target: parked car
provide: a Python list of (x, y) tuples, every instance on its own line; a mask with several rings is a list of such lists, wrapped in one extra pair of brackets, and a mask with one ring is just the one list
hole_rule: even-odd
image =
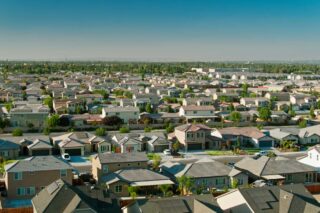
[(267, 182), (264, 180), (257, 180), (251, 184), (253, 185), (251, 186), (256, 187), (271, 186), (272, 186), (272, 183), (268, 182)]
[(63, 159), (67, 161), (70, 161), (71, 160), (71, 156), (67, 153), (64, 153), (61, 155), (62, 159)]

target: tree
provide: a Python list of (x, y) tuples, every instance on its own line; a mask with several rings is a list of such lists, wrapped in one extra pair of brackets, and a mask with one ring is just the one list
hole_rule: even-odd
[(105, 125), (112, 126), (117, 126), (122, 124), (122, 119), (117, 116), (113, 115), (115, 116), (105, 117), (103, 121)]
[(131, 130), (127, 127), (122, 127), (119, 129), (120, 133), (129, 133), (130, 131)]
[(170, 124), (166, 127), (166, 133), (170, 133), (174, 131), (174, 125), (173, 127), (172, 123), (168, 123)]
[(101, 128), (97, 128), (95, 132), (96, 136), (105, 136), (106, 134), (106, 130), (105, 129), (100, 127)]
[(192, 177), (188, 177), (184, 175), (182, 176), (177, 178), (178, 184), (178, 190), (179, 190), (181, 195), (189, 194), (189, 193), (191, 190), (194, 184), (194, 180), (192, 179), (190, 178)]
[(133, 199), (134, 201), (137, 196), (137, 192), (138, 188), (134, 186), (128, 186), (128, 191), (132, 199)]
[(48, 106), (49, 107), (51, 112), (53, 111), (53, 100), (51, 96), (48, 97), (43, 100), (43, 104)]
[(307, 121), (304, 119), (300, 121), (299, 124), (299, 128), (303, 128), (307, 127)]
[(246, 83), (242, 85), (242, 95), (240, 96), (244, 97), (247, 97), (248, 95), (248, 83), (247, 85)]
[(23, 131), (19, 128), (15, 128), (12, 133), (12, 136), (22, 136), (23, 135)]
[(165, 185), (160, 185), (159, 188), (163, 194), (164, 197), (166, 197), (168, 191), (171, 187), (171, 185), (167, 184), (163, 184)]
[(53, 115), (47, 119), (47, 125), (49, 128), (53, 128), (57, 126), (59, 123), (59, 115), (55, 114), (56, 115)]
[(83, 112), (82, 107), (78, 106), (76, 106), (75, 110), (75, 114), (81, 114)]
[(150, 103), (147, 103), (146, 108), (145, 106), (145, 111), (149, 113), (152, 113), (153, 111), (152, 107)]
[(151, 132), (152, 128), (150, 127), (145, 127), (144, 130), (144, 132)]
[(228, 111), (232, 112), (235, 111), (235, 108), (233, 104), (230, 104), (228, 107)]
[(152, 166), (154, 170), (157, 170), (158, 169), (162, 159), (161, 159), (160, 155), (156, 154), (154, 154), (152, 160)]
[(178, 141), (174, 143), (173, 142), (172, 147), (173, 151), (175, 154), (178, 153), (178, 152), (180, 148), (180, 143)]
[(310, 109), (310, 110), (309, 114), (312, 119), (314, 119), (316, 116), (314, 111), (314, 107), (312, 106)]
[(265, 121), (268, 121), (271, 117), (271, 110), (267, 107), (261, 107), (259, 110), (259, 118)]
[(233, 111), (232, 113), (231, 111), (230, 118), (232, 121), (237, 123), (241, 121), (241, 114), (239, 112), (235, 111)]
[(50, 129), (51, 128), (45, 127), (43, 131), (44, 136), (45, 135), (49, 135), (51, 131)]
[(234, 178), (232, 179), (231, 188), (236, 189), (238, 186), (238, 179)]

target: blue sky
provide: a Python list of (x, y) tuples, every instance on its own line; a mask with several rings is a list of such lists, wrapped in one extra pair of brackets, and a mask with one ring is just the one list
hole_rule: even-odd
[(186, 61), (201, 60), (206, 61), (229, 60), (291, 60), (320, 59), (320, 1), (316, 0), (190, 0), (0, 0), (0, 59), (50, 59), (54, 60), (65, 59), (144, 60), (181, 60)]

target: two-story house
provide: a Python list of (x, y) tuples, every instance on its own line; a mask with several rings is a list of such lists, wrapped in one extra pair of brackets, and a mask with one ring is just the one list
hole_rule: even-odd
[(102, 112), (101, 117), (103, 118), (113, 116), (118, 116), (121, 120), (122, 118), (123, 123), (136, 123), (139, 119), (139, 112), (140, 112), (138, 107), (104, 107), (103, 109), (102, 107)]

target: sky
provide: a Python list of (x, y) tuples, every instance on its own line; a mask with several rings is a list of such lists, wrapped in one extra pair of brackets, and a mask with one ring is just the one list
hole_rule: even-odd
[(234, 61), (243, 60), (247, 61), (260, 60), (320, 60), (320, 0), (314, 0), (0, 0), (0, 60), (107, 60), (188, 61)]

